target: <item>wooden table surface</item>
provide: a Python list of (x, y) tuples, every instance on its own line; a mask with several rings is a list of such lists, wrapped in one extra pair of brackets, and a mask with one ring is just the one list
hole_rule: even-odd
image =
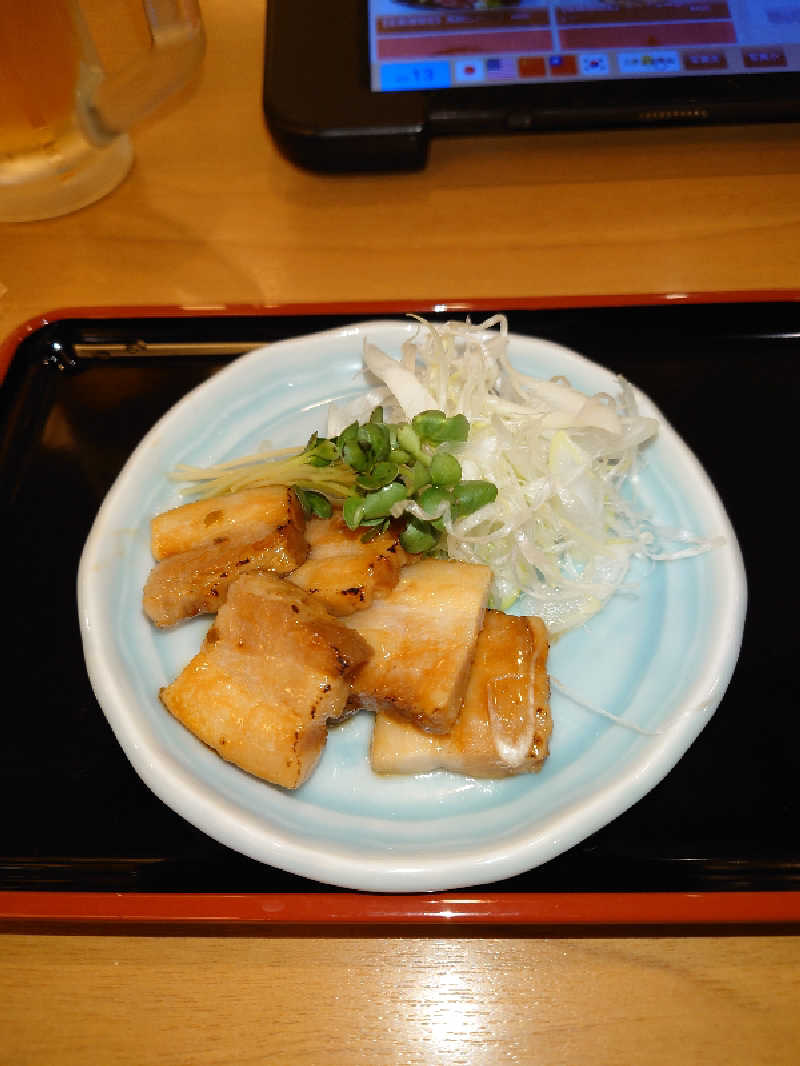
[[(436, 142), (426, 171), (408, 176), (323, 177), (299, 172), (277, 154), (264, 129), (260, 107), (264, 4), (259, 0), (203, 0), (209, 47), (201, 75), (190, 89), (135, 131), (136, 166), (124, 184), (101, 203), (57, 221), (0, 226), (0, 335), (49, 308), (78, 305), (270, 303), (351, 300), (483, 298), (501, 303), (514, 297), (768, 289), (800, 286), (800, 137), (796, 126), (561, 134)], [(426, 935), (276, 935), (230, 937), (12, 934), (0, 939), (0, 1063), (27, 1066), (108, 1061), (178, 1063), (573, 1063), (795, 1063), (800, 1032), (800, 936), (783, 935), (544, 936), (498, 929), (485, 936), (438, 930)], [(102, 5), (108, 20), (130, 21), (132, 39), (142, 31), (123, 0)]]

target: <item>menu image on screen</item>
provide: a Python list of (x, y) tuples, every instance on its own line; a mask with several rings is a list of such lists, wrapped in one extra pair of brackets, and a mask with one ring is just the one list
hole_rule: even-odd
[(368, 0), (371, 90), (378, 93), (557, 82), (693, 76), (735, 75), (800, 71), (800, 0), (579, 0), (554, 4), (544, 0)]

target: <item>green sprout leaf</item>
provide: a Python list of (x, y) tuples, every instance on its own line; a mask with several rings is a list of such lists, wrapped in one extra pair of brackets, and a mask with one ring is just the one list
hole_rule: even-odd
[(332, 514), (332, 505), (330, 501), (326, 496), (319, 492), (311, 490), (303, 489), (295, 485), (293, 487), (304, 512), (307, 517), (314, 516), (322, 518), (330, 518)]
[(369, 462), (367, 454), (357, 440), (349, 439), (342, 444), (342, 458), (345, 463), (358, 473), (366, 472), (369, 466)]
[(427, 466), (430, 462), (430, 457), (423, 451), (421, 442), (418, 435), (411, 425), (403, 424), (397, 429), (397, 444), (413, 457)]
[(446, 452), (437, 452), (432, 459), (430, 467), (430, 477), (433, 484), (440, 487), (456, 485), (461, 479), (462, 473), (461, 465), (455, 457)]
[(419, 554), (429, 551), (437, 545), (439, 538), (439, 534), (432, 525), (413, 516), (408, 516), (406, 527), (400, 536), (400, 543), (405, 550), (413, 554)]
[(357, 479), (357, 483), (358, 487), (370, 491), (379, 489), (392, 483), (397, 477), (399, 473), (399, 468), (397, 464), (392, 462), (377, 462), (372, 469), (372, 473), (360, 474)]
[(408, 489), (409, 495), (413, 497), (423, 488), (431, 483), (428, 467), (417, 460), (413, 465), (405, 468), (403, 474), (403, 480)]
[(495, 500), (498, 492), (496, 485), (484, 480), (465, 480), (456, 485), (452, 491), (451, 516), (453, 521), (471, 514)]
[(362, 520), (388, 516), (391, 512), (391, 508), (397, 503), (407, 498), (408, 494), (405, 486), (400, 482), (393, 482), (363, 498), (363, 508), (361, 514)]
[(450, 494), (442, 488), (434, 486), (430, 486), (422, 491), (416, 499), (422, 509), (429, 514), (433, 514), (439, 507), (444, 502), (450, 503), (451, 499)]
[(345, 522), (350, 529), (355, 529), (359, 527), (364, 515), (364, 497), (353, 495), (344, 500), (342, 508), (343, 517)]
[(433, 434), (438, 431), (447, 420), (445, 413), (440, 410), (426, 410), (416, 415), (412, 420), (411, 425), (421, 440), (430, 440), (434, 439)]
[(431, 426), (430, 432), (426, 435), (426, 439), (435, 444), (450, 442), (463, 442), (467, 440), (469, 433), (469, 423), (465, 416), (460, 413)]
[(383, 424), (368, 422), (359, 428), (357, 440), (365, 451), (371, 451), (374, 462), (382, 462), (388, 458), (391, 450), (390, 434), (387, 427)]

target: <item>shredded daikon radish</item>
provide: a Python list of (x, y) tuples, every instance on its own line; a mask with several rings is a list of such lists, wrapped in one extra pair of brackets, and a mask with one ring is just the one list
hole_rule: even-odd
[[(713, 544), (681, 531), (656, 530), (623, 494), (623, 486), (636, 469), (639, 453), (658, 435), (657, 421), (639, 414), (633, 388), (619, 377), (617, 398), (604, 393), (586, 396), (562, 379), (545, 380), (526, 375), (511, 365), (507, 352), (507, 320), (499, 314), (477, 325), (466, 322), (430, 323), (421, 318), (418, 334), (404, 343), (401, 360), (390, 357), (365, 341), (364, 365), (370, 380), (378, 379), (369, 401), (383, 403), (387, 421), (407, 419), (428, 407), (467, 417), (471, 427), (468, 440), (452, 449), (462, 465), (464, 478), (492, 481), (499, 490), (495, 502), (456, 522), (443, 513), (448, 557), (488, 565), (493, 573), (491, 605), (506, 610), (524, 595), (528, 612), (540, 615), (552, 636), (576, 627), (598, 612), (625, 583), (633, 557), (662, 561), (704, 551)], [(363, 400), (332, 412), (329, 435), (359, 414)], [(417, 503), (402, 501), (396, 512), (416, 508), (420, 517), (441, 517), (421, 512)], [(681, 549), (669, 552), (667, 541), (678, 540)]]
[(552, 686), (573, 703), (577, 706), (606, 719), (621, 727), (625, 728), (642, 736), (653, 737), (661, 735), (662, 730), (647, 730), (614, 714), (602, 708), (589, 703), (569, 689), (561, 682), (551, 675), (550, 679)]

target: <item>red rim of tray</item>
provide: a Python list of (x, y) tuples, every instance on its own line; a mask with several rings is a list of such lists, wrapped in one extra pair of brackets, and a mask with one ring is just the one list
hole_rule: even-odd
[[(296, 893), (198, 893), (15, 891), (0, 892), (0, 930), (52, 928), (69, 930), (104, 927), (250, 930), (261, 927), (375, 926), (447, 927), (522, 926), (555, 929), (670, 927), (688, 930), (704, 927), (792, 927), (800, 923), (800, 891), (644, 892), (587, 892), (499, 893), (480, 890), (455, 893), (380, 895), (340, 892)], [(800, 290), (769, 289), (716, 292), (623, 294), (501, 299), (398, 300), (272, 304), (146, 305), (63, 307), (27, 319), (0, 342), (0, 382), (20, 344), (33, 333), (50, 324), (68, 319), (144, 318), (402, 314), (408, 311), (458, 313), (605, 307), (661, 306), (689, 303), (797, 302)]]
[(599, 294), (497, 299), (469, 299), (457, 298), (432, 301), (408, 299), (357, 301), (291, 303), (241, 303), (202, 305), (92, 305), (55, 308), (36, 315), (21, 323), (0, 341), (0, 380), (1, 382), (19, 345), (34, 332), (50, 324), (69, 319), (220, 317), (330, 315), (404, 314), (410, 310), (420, 313), (493, 313), (497, 311), (548, 310), (579, 308), (654, 306), (668, 306), (678, 304), (709, 304), (800, 301), (800, 289), (746, 290), (616, 294)]
[(269, 926), (442, 926), (465, 927), (505, 925), (579, 929), (609, 927), (628, 929), (657, 926), (692, 928), (713, 926), (790, 926), (800, 923), (800, 891), (660, 892), (495, 893), (479, 891), (428, 895), (379, 895), (352, 893), (164, 893), (56, 892), (24, 891), (0, 893), (0, 928), (34, 922), (67, 926), (191, 926), (193, 930)]

